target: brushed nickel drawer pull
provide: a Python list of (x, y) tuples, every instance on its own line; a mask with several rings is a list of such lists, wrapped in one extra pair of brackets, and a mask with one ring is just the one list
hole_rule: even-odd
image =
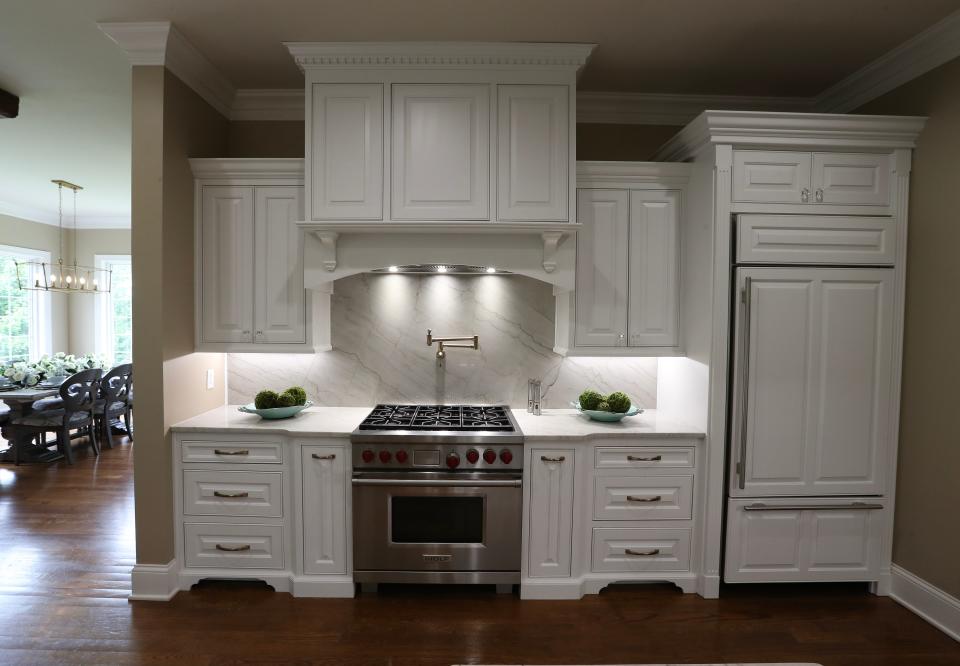
[(853, 502), (848, 504), (821, 505), (811, 504), (791, 504), (771, 505), (760, 503), (754, 503), (743, 507), (744, 511), (792, 511), (815, 510), (876, 510), (883, 509), (884, 505), (875, 503)]
[(336, 458), (336, 454), (323, 454), (313, 453), (312, 456), (313, 459), (322, 460), (332, 460)]
[(216, 544), (215, 547), (218, 550), (228, 552), (239, 552), (252, 550), (250, 544), (245, 544), (234, 546), (227, 546), (220, 544)]
[(658, 454), (658, 455), (648, 457), (629, 455), (627, 455), (627, 460), (633, 462), (653, 462), (662, 460), (662, 455)]
[(245, 491), (237, 492), (226, 492), (215, 490), (213, 494), (215, 497), (226, 498), (245, 498), (249, 496), (249, 493)]
[(627, 501), (632, 502), (658, 502), (662, 500), (662, 495), (656, 495), (651, 497), (631, 496), (627, 496)]
[(230, 450), (220, 449), (214, 449), (214, 453), (217, 455), (243, 455), (241, 456), (249, 455), (249, 450), (245, 449)]
[(551, 457), (545, 456), (541, 456), (541, 461), (549, 463), (561, 463), (565, 461), (565, 456)]
[(642, 557), (655, 556), (661, 553), (659, 548), (652, 549), (647, 551), (640, 551), (627, 548), (629, 549), (625, 549), (625, 554), (635, 556), (640, 556)]

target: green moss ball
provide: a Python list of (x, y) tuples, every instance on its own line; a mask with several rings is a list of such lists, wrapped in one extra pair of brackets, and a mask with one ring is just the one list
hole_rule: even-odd
[(598, 392), (592, 389), (584, 390), (579, 397), (579, 403), (582, 409), (589, 410), (593, 410), (597, 409), (597, 405), (603, 400), (603, 396)]
[(596, 411), (608, 412), (612, 411), (609, 403), (604, 400), (597, 404)]
[(303, 405), (306, 403), (307, 397), (306, 391), (302, 387), (294, 386), (287, 389), (285, 393), (292, 395), (294, 397), (296, 405)]
[(284, 392), (278, 396), (276, 403), (276, 407), (291, 407), (297, 405), (297, 400), (296, 396), (288, 392)]
[(611, 411), (618, 413), (625, 413), (631, 408), (631, 400), (624, 392), (613, 392), (606, 399), (610, 406)]
[(279, 397), (277, 393), (271, 390), (263, 390), (256, 395), (254, 403), (257, 409), (267, 409), (277, 407), (277, 402)]

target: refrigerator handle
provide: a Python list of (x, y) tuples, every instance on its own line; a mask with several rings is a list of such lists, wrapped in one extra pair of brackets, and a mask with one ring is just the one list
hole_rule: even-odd
[(740, 363), (738, 425), (737, 429), (739, 450), (737, 467), (738, 485), (739, 489), (745, 489), (747, 442), (747, 420), (749, 389), (748, 390), (749, 375), (752, 284), (752, 277), (746, 276), (744, 283), (744, 287), (741, 293), (742, 311)]

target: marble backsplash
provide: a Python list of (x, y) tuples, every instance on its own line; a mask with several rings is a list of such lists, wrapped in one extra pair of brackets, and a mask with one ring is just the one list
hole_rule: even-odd
[[(362, 274), (336, 281), (332, 301), (332, 351), (318, 354), (229, 354), (227, 365), (228, 398), (231, 404), (250, 402), (259, 390), (303, 386), (314, 403), (327, 406), (365, 406), (380, 402), (445, 403), (502, 403), (525, 408), (528, 377), (543, 380), (544, 408), (566, 408), (586, 386), (603, 392), (624, 391), (642, 408), (656, 408), (657, 360), (653, 358), (566, 358), (554, 353), (554, 300), (551, 285), (519, 275), (444, 275)], [(443, 369), (437, 368), (435, 347), (427, 347), (425, 338), (428, 327), (438, 336), (479, 335), (481, 349), (449, 349)]]

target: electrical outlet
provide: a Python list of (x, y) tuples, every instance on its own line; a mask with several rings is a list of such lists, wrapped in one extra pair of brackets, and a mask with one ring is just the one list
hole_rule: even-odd
[(206, 387), (209, 391), (215, 387), (214, 370), (212, 369), (206, 369)]

